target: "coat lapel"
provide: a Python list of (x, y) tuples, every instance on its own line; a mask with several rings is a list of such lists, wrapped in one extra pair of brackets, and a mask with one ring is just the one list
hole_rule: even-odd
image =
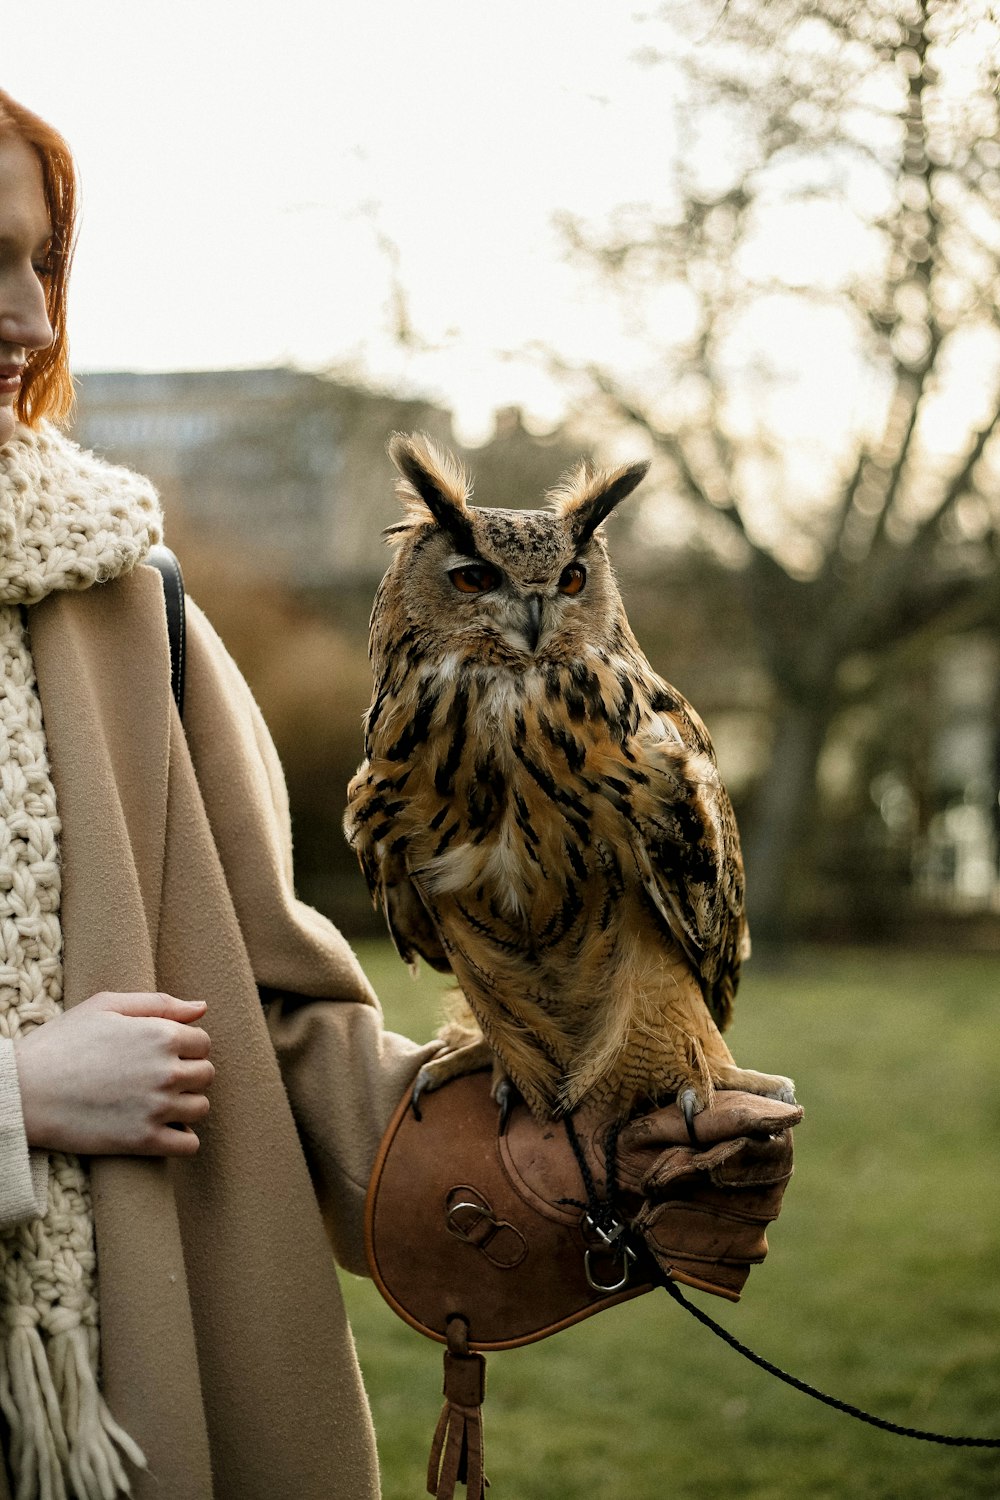
[(62, 915), (65, 949), (65, 1003), (67, 1008), (99, 990), (154, 989), (166, 822), (171, 701), (169, 651), (160, 578), (153, 570), (141, 567), (132, 576), (80, 592), (56, 591), (28, 612), (31, 644), (61, 822)]

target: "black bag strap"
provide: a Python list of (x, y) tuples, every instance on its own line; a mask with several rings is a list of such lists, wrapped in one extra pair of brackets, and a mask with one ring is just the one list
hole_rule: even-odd
[(182, 572), (176, 555), (166, 546), (158, 545), (152, 547), (146, 559), (147, 563), (158, 570), (163, 581), (171, 666), (171, 687), (179, 713), (183, 718), (185, 659), (185, 596)]

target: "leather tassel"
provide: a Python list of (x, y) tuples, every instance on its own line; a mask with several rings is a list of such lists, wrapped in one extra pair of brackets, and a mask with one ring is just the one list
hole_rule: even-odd
[(484, 1472), (482, 1405), (485, 1395), (485, 1357), (468, 1349), (468, 1324), (463, 1317), (450, 1318), (447, 1327), (448, 1348), (444, 1355), (444, 1404), (433, 1439), (428, 1468), (427, 1492), (439, 1500), (453, 1500), (457, 1483), (466, 1484), (467, 1500), (482, 1500), (489, 1483)]

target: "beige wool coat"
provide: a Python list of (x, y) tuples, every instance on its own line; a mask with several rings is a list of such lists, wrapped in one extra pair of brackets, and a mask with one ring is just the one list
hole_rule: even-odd
[(198, 1155), (192, 1159), (93, 1158), (90, 1163), (100, 1284), (103, 1388), (113, 1415), (144, 1449), (150, 1470), (133, 1478), (137, 1500), (364, 1500), (379, 1493), (372, 1430), (330, 1248), (349, 1269), (363, 1270), (362, 1208), (377, 1142), (400, 1095), (429, 1051), (383, 1031), (378, 1004), (348, 945), (327, 921), (294, 899), (285, 784), (266, 730), (246, 685), (203, 615), (189, 606), (184, 726), (173, 705), (161, 580), (153, 569), (142, 566), (112, 582), (80, 591), (56, 591), (26, 612), (61, 826), (65, 1007), (103, 990), (164, 990), (182, 998), (205, 998), (216, 1073)]

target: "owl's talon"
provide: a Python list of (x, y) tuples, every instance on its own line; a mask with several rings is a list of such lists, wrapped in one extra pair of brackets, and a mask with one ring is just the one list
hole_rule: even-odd
[(414, 1118), (419, 1123), (422, 1119), (422, 1112), (420, 1106), (420, 1101), (424, 1093), (433, 1089), (434, 1085), (433, 1075), (426, 1064), (419, 1069), (412, 1087), (410, 1099), (410, 1104)]
[(493, 1089), (493, 1096), (499, 1107), (498, 1135), (504, 1136), (512, 1108), (518, 1093), (509, 1078), (501, 1078), (495, 1085)]
[(688, 1134), (692, 1145), (698, 1149), (702, 1149), (702, 1144), (698, 1139), (694, 1126), (695, 1119), (702, 1107), (701, 1100), (694, 1089), (689, 1088), (682, 1091), (678, 1099), (678, 1103), (683, 1113)]

